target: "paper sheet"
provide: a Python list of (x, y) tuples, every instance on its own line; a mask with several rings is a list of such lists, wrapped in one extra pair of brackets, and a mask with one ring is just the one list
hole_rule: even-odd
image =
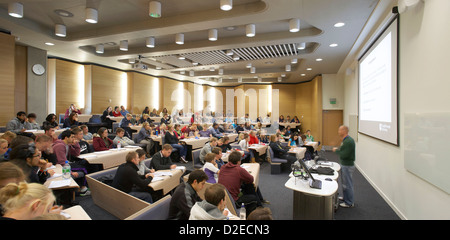
[(53, 188), (58, 188), (66, 186), (69, 186), (71, 182), (71, 179), (67, 179), (63, 180), (59, 180), (53, 181), (50, 183), (48, 188), (52, 189)]

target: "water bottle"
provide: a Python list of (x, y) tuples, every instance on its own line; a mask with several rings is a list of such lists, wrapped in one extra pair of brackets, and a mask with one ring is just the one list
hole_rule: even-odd
[(121, 145), (120, 141), (118, 141), (117, 148), (120, 149), (121, 149)]
[(70, 166), (68, 161), (66, 159), (66, 161), (62, 168), (62, 177), (65, 179), (70, 179), (71, 177), (71, 166)]
[(157, 137), (158, 135), (158, 130), (155, 130), (156, 134)]
[(242, 203), (240, 211), (240, 220), (246, 220), (246, 211), (244, 203)]

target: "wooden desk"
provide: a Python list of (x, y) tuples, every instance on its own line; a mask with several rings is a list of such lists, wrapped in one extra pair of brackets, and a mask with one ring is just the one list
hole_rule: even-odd
[(187, 144), (185, 145), (190, 145), (192, 146), (192, 150), (200, 148), (201, 148), (211, 139), (208, 137), (200, 137), (197, 139), (193, 138), (181, 139), (180, 142), (183, 142)]
[(67, 220), (92, 220), (82, 207), (80, 205), (76, 205), (78, 206), (74, 206), (63, 210), (61, 211), (64, 212), (70, 215), (71, 217)]
[(123, 147), (125, 148), (117, 149), (111, 149), (107, 151), (99, 151), (91, 153), (79, 155), (81, 156), (78, 157), (86, 159), (90, 164), (102, 164), (104, 169), (115, 167), (120, 165), (126, 161), (126, 155), (130, 152), (135, 151), (138, 149), (135, 147)]
[(245, 164), (241, 164), (241, 168), (242, 167), (247, 170), (250, 174), (251, 175), (253, 176), (254, 180), (255, 187), (258, 187), (259, 183), (259, 179), (260, 165), (259, 163), (243, 163)]
[(279, 123), (280, 126), (284, 126), (285, 127), (290, 126), (292, 128), (296, 128), (302, 124), (300, 123)]
[(317, 151), (319, 143), (318, 145), (318, 142), (305, 142), (304, 145), (311, 146), (314, 148), (314, 151)]
[[(53, 181), (58, 181), (65, 180), (62, 176), (62, 167), (60, 164), (53, 165), (55, 166), (51, 168), (55, 173), (52, 177), (48, 178), (46, 182), (44, 184), (48, 189), (50, 185)], [(78, 192), (80, 188), (73, 178), (71, 178), (70, 184), (67, 186), (60, 187), (56, 188), (49, 188), (53, 191), (64, 190), (73, 190), (72, 195), (72, 199), (75, 199), (75, 193), (77, 190)]]
[(268, 146), (269, 145), (263, 144), (265, 145), (259, 144), (253, 144), (247, 149), (252, 149), (256, 151), (260, 156), (265, 154), (267, 150)]
[(155, 174), (162, 173), (170, 173), (173, 175), (169, 176), (160, 176), (164, 179), (162, 180), (156, 181), (152, 181), (149, 185), (152, 189), (156, 191), (158, 190), (162, 190), (164, 195), (165, 195), (175, 188), (179, 185), (181, 176), (185, 172), (185, 168), (182, 170), (178, 169), (168, 170), (160, 170), (155, 172)]
[(306, 148), (302, 147), (295, 147), (297, 148), (292, 148), (287, 152), (290, 154), (291, 154), (295, 155), (297, 159), (303, 159), (306, 152)]
[(80, 123), (89, 122), (89, 120), (92, 116), (93, 115), (85, 114), (79, 114), (78, 116), (78, 120)]
[[(227, 152), (223, 153), (222, 154), (222, 159), (224, 162), (228, 162), (228, 158), (230, 154), (233, 150), (228, 150)], [(233, 151), (239, 151), (243, 157), (244, 154), (244, 151), (239, 150), (235, 150)]]

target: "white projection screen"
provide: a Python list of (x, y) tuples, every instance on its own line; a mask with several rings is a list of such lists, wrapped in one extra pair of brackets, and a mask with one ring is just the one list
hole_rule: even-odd
[(358, 131), (363, 134), (370, 136), (395, 145), (399, 145), (398, 138), (398, 111), (397, 72), (398, 64), (397, 60), (398, 56), (398, 17), (395, 17), (359, 60), (359, 84), (358, 107), (359, 114)]

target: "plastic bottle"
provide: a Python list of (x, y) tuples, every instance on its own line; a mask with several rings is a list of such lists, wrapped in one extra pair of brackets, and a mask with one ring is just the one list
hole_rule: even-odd
[(240, 210), (240, 220), (246, 220), (246, 211), (244, 203), (242, 203)]
[(157, 137), (158, 135), (158, 130), (155, 130), (156, 134)]
[(70, 179), (71, 177), (71, 166), (70, 166), (68, 161), (66, 159), (66, 161), (63, 167), (62, 168), (62, 177), (65, 179)]
[(121, 145), (120, 141), (118, 141), (117, 148), (120, 149), (121, 149)]

